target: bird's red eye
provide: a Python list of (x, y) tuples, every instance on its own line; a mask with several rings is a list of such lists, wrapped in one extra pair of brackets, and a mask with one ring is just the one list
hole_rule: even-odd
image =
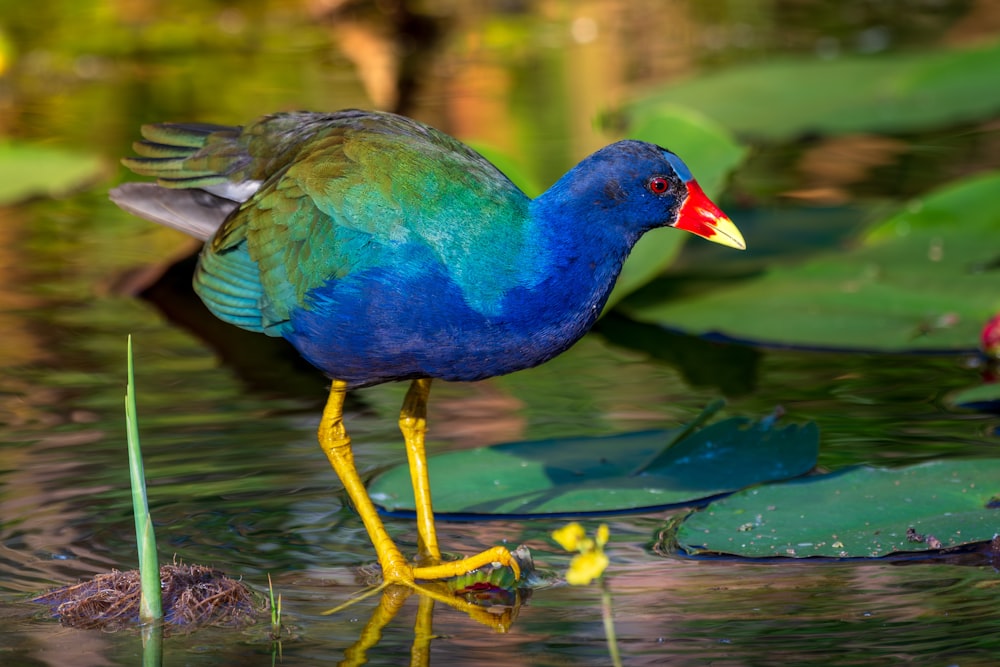
[(660, 176), (653, 176), (647, 183), (647, 187), (652, 194), (660, 195), (665, 194), (670, 188), (670, 182), (666, 177)]

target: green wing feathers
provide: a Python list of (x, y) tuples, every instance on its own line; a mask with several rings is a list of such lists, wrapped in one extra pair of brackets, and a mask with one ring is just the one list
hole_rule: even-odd
[(155, 124), (143, 126), (141, 130), (144, 140), (132, 145), (139, 157), (124, 158), (122, 163), (136, 173), (155, 177), (159, 186), (171, 188), (200, 188), (248, 179), (246, 172), (251, 159), (240, 139), (241, 128), (202, 124)]
[[(470, 302), (487, 312), (508, 285), (518, 282), (516, 258), (525, 239), (528, 199), (489, 163), (459, 141), (414, 121), (390, 114), (347, 111), (332, 114), (288, 113), (267, 116), (244, 128), (202, 124), (161, 124), (142, 127), (143, 140), (135, 145), (137, 156), (123, 161), (132, 171), (157, 178), (156, 185), (144, 184), (145, 191), (119, 188), (118, 204), (140, 212), (134, 201), (156, 189), (162, 201), (174, 193), (196, 206), (204, 196), (214, 199), (215, 228), (195, 278), (195, 289), (215, 315), (242, 328), (278, 335), (293, 308), (305, 305), (309, 290), (364, 269), (398, 265), (400, 247), (415, 243), (425, 248), (464, 285)], [(474, 262), (495, 262), (496, 284), (483, 285), (464, 278), (483, 268), (471, 265), (470, 247), (489, 247), (495, 252)], [(169, 200), (156, 207), (160, 217), (143, 216), (191, 232), (161, 212), (169, 208)]]
[(222, 184), (238, 185), (249, 181), (258, 187), (261, 182), (274, 177), (292, 162), (315, 135), (329, 126), (333, 114), (286, 113), (267, 116), (246, 127), (196, 123), (168, 123), (144, 125), (141, 130), (144, 140), (133, 144), (138, 157), (124, 158), (123, 164), (138, 174), (156, 177), (158, 185), (173, 188), (210, 188)]
[(258, 268), (249, 255), (244, 244), (221, 254), (204, 250), (194, 277), (194, 287), (196, 292), (214, 314), (220, 319), (241, 328), (256, 332), (279, 336), (280, 332), (265, 325), (261, 307), (263, 292)]
[(220, 319), (245, 329), (277, 335), (287, 309), (275, 311), (273, 299), (267, 299), (261, 281), (261, 269), (251, 256), (246, 241), (248, 217), (238, 204), (249, 199), (266, 182), (275, 182), (303, 147), (328, 117), (311, 114), (280, 114), (264, 118), (248, 127), (193, 123), (187, 124), (167, 123), (142, 126), (143, 141), (133, 145), (138, 157), (125, 158), (122, 162), (134, 172), (156, 178), (156, 184), (125, 184), (114, 190), (111, 196), (120, 206), (149, 219), (174, 227), (200, 238), (212, 239), (203, 251), (194, 280), (195, 291)]

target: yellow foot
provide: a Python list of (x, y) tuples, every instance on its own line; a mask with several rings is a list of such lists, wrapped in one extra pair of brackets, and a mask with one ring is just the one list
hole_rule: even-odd
[(446, 562), (436, 565), (416, 567), (411, 570), (415, 580), (436, 580), (445, 579), (465, 574), (486, 566), (497, 563), (501, 566), (510, 567), (514, 573), (516, 581), (521, 579), (521, 566), (506, 547), (497, 546), (481, 553), (458, 560)]
[(414, 566), (404, 561), (393, 559), (383, 567), (383, 582), (410, 585), (418, 581), (430, 581), (441, 580), (466, 574), (473, 571), (496, 563), (501, 566), (510, 567), (518, 581), (521, 577), (521, 569), (518, 562), (506, 547), (497, 546), (478, 554), (458, 560), (427, 566)]

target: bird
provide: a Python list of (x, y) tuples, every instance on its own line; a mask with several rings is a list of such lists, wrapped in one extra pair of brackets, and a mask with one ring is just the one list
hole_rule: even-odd
[[(676, 154), (651, 143), (625, 139), (591, 153), (537, 198), (529, 198), (494, 165), (460, 140), (418, 121), (388, 112), (349, 109), (333, 112), (279, 112), (240, 126), (199, 123), (144, 124), (132, 156), (121, 160), (134, 174), (155, 178), (155, 182), (125, 182), (110, 191), (110, 200), (129, 213), (179, 230), (204, 242), (192, 280), (195, 292), (215, 316), (239, 328), (285, 339), (332, 383), (318, 429), (318, 440), (372, 541), (384, 582), (417, 586), (416, 582), (444, 580), (488, 566), (507, 567), (520, 579), (520, 566), (508, 549), (500, 545), (457, 560), (443, 560), (436, 533), (426, 455), (427, 407), (432, 380), (476, 381), (538, 366), (568, 349), (595, 324), (632, 247), (647, 230), (671, 226), (738, 250), (747, 247), (739, 229), (705, 194), (684, 162)], [(410, 382), (399, 416), (416, 501), (417, 555), (409, 561), (388, 533), (354, 463), (352, 445), (343, 418), (346, 391), (399, 380)]]

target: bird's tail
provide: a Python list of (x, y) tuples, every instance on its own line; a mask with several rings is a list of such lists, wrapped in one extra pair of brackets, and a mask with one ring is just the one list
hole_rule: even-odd
[(235, 201), (245, 201), (261, 184), (252, 174), (253, 162), (241, 127), (193, 123), (145, 124), (141, 129), (143, 140), (132, 144), (138, 156), (123, 158), (122, 163), (137, 174), (156, 177), (158, 186), (175, 189), (201, 189)]
[[(255, 169), (247, 139), (242, 133), (242, 128), (202, 124), (159, 124), (142, 126), (143, 140), (133, 145), (138, 156), (122, 159), (123, 164), (138, 174), (155, 177), (156, 183), (124, 183), (110, 191), (110, 199), (121, 208), (140, 217), (174, 228), (204, 241), (209, 241), (228, 218), (261, 184), (250, 172)], [(222, 320), (252, 331), (263, 331), (259, 304), (263, 293), (258, 268), (243, 245), (223, 254), (203, 252), (195, 277), (195, 289), (209, 308)]]
[(152, 183), (125, 183), (109, 191), (109, 197), (117, 206), (134, 215), (178, 230), (203, 241), (209, 240), (232, 212), (238, 207), (239, 203), (198, 189), (175, 190)]
[(202, 240), (211, 238), (230, 213), (258, 189), (261, 183), (252, 176), (253, 162), (242, 136), (242, 128), (208, 124), (180, 124), (167, 123), (146, 125), (141, 128), (143, 139), (133, 145), (138, 156), (123, 158), (122, 163), (137, 174), (155, 177), (156, 183), (126, 183), (112, 190), (109, 196), (118, 206), (138, 216), (179, 230)]

